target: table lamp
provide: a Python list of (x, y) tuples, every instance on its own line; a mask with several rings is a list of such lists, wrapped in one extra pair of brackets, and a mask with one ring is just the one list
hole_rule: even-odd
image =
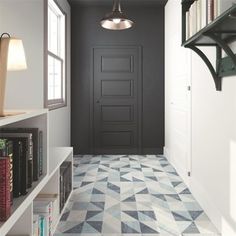
[(27, 67), (24, 49), (23, 44), (21, 39), (13, 38), (7, 33), (3, 33), (0, 38), (0, 117), (6, 116), (4, 114), (4, 107), (5, 93), (6, 87), (7, 71), (16, 71), (23, 70), (27, 69)]

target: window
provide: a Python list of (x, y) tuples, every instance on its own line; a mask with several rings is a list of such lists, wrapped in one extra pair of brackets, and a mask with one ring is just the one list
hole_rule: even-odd
[(45, 106), (51, 109), (62, 107), (66, 105), (66, 76), (65, 72), (66, 64), (65, 50), (66, 46), (66, 19), (65, 15), (54, 1), (55, 0), (48, 0), (48, 38), (47, 61), (47, 78), (45, 88), (46, 89), (45, 96), (46, 97), (45, 102)]

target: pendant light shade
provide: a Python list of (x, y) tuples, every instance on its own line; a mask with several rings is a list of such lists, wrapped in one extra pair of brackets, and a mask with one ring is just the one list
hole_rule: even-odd
[(113, 11), (105, 15), (105, 16), (100, 22), (102, 27), (106, 29), (113, 30), (122, 30), (131, 28), (133, 26), (134, 22), (126, 17), (126, 15), (121, 11), (120, 0), (114, 0)]

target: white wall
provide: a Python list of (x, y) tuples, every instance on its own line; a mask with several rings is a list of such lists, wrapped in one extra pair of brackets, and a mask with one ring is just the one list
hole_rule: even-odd
[[(223, 236), (236, 236), (236, 139), (236, 76), (223, 78), (223, 91), (218, 93), (215, 89), (212, 77), (210, 73), (205, 65), (198, 56), (192, 53), (192, 153), (192, 175), (189, 180), (190, 188), (194, 195), (202, 206), (213, 222), (222, 233)], [(166, 7), (166, 23), (171, 21), (174, 22), (179, 21), (179, 15), (181, 4), (181, 0), (169, 0)], [(171, 32), (176, 32), (177, 29), (181, 35), (181, 28), (175, 29), (179, 24), (174, 23), (166, 25), (166, 36), (171, 38)], [(169, 141), (171, 134), (170, 123), (167, 118), (166, 127), (166, 148), (170, 149)], [(206, 48), (204, 50), (210, 58), (215, 65), (215, 48)], [(172, 92), (168, 87), (170, 78), (167, 71), (166, 72), (166, 98), (170, 97)], [(168, 63), (168, 58), (167, 61), (166, 70), (171, 71), (176, 71), (176, 64), (172, 63)], [(172, 57), (172, 50), (167, 50), (166, 58)], [(167, 103), (166, 107), (167, 117), (168, 118), (169, 107)], [(166, 47), (168, 49), (168, 39)]]
[(16, 37), (22, 38), (24, 44), (27, 60), (28, 69), (26, 71), (12, 72), (8, 73), (6, 93), (6, 101), (5, 103), (7, 108), (17, 109), (26, 108), (43, 108), (43, 32), (43, 1), (39, 0), (0, 0), (0, 33), (7, 32)]
[[(9, 72), (8, 75), (6, 93), (6, 108), (13, 109), (28, 109), (43, 108), (44, 100), (44, 62), (43, 64), (44, 56), (44, 0), (0, 0), (0, 26), (1, 32), (7, 32), (16, 37), (22, 38), (24, 44), (28, 67), (27, 71), (13, 72)], [(49, 141), (51, 146), (70, 146), (70, 7), (66, 0), (59, 0), (58, 2), (67, 14), (67, 28), (68, 32), (67, 39), (67, 54), (68, 60), (67, 67), (67, 97), (67, 107), (62, 108), (50, 111), (50, 115), (49, 131), (50, 139)]]

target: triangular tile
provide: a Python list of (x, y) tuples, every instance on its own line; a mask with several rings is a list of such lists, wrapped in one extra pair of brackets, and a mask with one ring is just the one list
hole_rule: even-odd
[(81, 173), (77, 175), (74, 176), (85, 176), (86, 174), (86, 172), (82, 172), (84, 173)]
[(123, 177), (120, 177), (120, 181), (123, 182), (131, 182), (131, 181)]
[(165, 195), (163, 194), (152, 194), (152, 196), (156, 196), (155, 197), (160, 199), (164, 201), (166, 201)]
[(70, 211), (66, 212), (61, 216), (60, 221), (67, 221), (67, 219), (70, 213)]
[(79, 186), (81, 187), (86, 186), (86, 185), (94, 183), (95, 182), (89, 181), (83, 181), (81, 185)]
[(182, 183), (183, 182), (178, 181), (175, 181), (171, 182), (173, 186), (174, 187), (175, 187)]
[(189, 211), (189, 213), (194, 221), (204, 212), (202, 211)]
[(104, 210), (105, 202), (91, 202), (92, 204), (101, 209)]
[(159, 234), (159, 232), (151, 228), (143, 223), (140, 222), (141, 233), (146, 234)]
[(87, 220), (98, 214), (102, 212), (103, 211), (87, 211), (86, 217), (86, 221)]
[(129, 197), (122, 201), (123, 202), (135, 202), (136, 201), (135, 196), (134, 194), (133, 196)]
[(153, 172), (164, 172), (161, 170), (152, 168)]
[(154, 176), (146, 176), (146, 178), (147, 178), (154, 181), (158, 181), (156, 177)]
[(191, 193), (188, 188), (187, 188), (183, 190), (180, 194), (191, 194)]
[(120, 193), (120, 187), (109, 182), (107, 184), (107, 188), (117, 193)]
[(138, 194), (149, 194), (149, 192), (147, 188), (146, 188), (142, 190), (137, 193)]
[(99, 190), (95, 188), (93, 188), (92, 194), (105, 194)]
[(87, 221), (89, 222), (85, 222), (83, 228), (83, 232), (82, 232), (83, 234), (90, 233), (101, 233), (102, 227), (102, 221)]
[(189, 227), (185, 229), (182, 233), (185, 234), (183, 233), (190, 234), (199, 234), (200, 233), (197, 227), (193, 221), (190, 226), (187, 226)]
[(133, 177), (132, 180), (133, 178), (133, 182), (143, 182), (143, 181), (137, 178)]
[(77, 225), (68, 230), (67, 230), (62, 233), (68, 234), (66, 233), (70, 234), (68, 233), (75, 234), (80, 234), (82, 232), (84, 223), (83, 221), (82, 223), (80, 223)]
[(127, 223), (121, 222), (122, 233), (125, 234), (131, 234), (136, 233), (138, 234), (141, 233), (127, 225)]
[(181, 199), (178, 194), (166, 194), (166, 197), (169, 197), (179, 201), (181, 201)]
[(139, 220), (138, 213), (137, 211), (123, 211), (123, 212), (137, 220)]
[(140, 211), (138, 212), (146, 216), (147, 216), (153, 220), (156, 220), (156, 217), (154, 211)]
[(108, 177), (104, 177), (106, 178), (103, 178), (97, 181), (98, 182), (107, 182), (108, 181)]
[(191, 219), (188, 219), (185, 215), (184, 217), (181, 213), (177, 212), (179, 213), (173, 212), (172, 213), (175, 219), (175, 221), (191, 221)]

